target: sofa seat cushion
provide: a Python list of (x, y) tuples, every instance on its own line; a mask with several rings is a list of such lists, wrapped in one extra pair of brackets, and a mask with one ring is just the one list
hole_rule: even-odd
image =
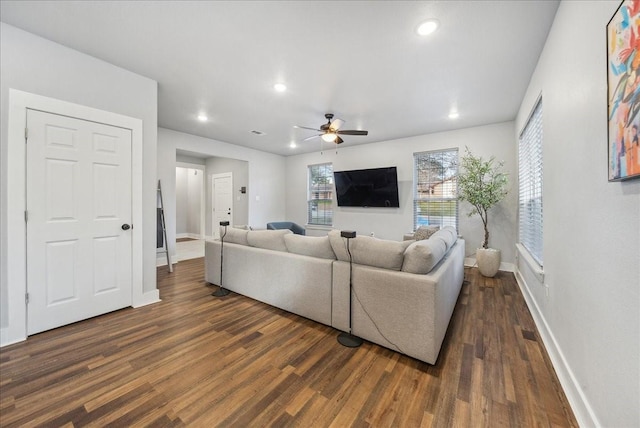
[(336, 256), (331, 246), (328, 236), (317, 237), (294, 234), (284, 234), (284, 239), (288, 252), (303, 255), (319, 258), (335, 260)]
[(237, 244), (244, 245), (249, 245), (247, 239), (248, 230), (238, 228), (234, 227), (227, 227), (225, 235), (225, 227), (221, 226), (220, 229), (220, 234), (221, 238), (224, 234), (224, 242)]
[[(359, 264), (399, 271), (402, 267), (405, 249), (414, 241), (394, 241), (378, 239), (373, 237), (365, 236), (359, 236), (350, 240), (349, 245), (349, 249), (351, 253), (353, 262)], [(347, 239), (340, 236), (340, 231), (333, 230), (328, 233), (331, 245), (338, 260), (349, 262), (349, 255), (347, 251)]]
[(284, 236), (292, 234), (293, 232), (287, 229), (282, 229), (280, 230), (263, 230), (255, 231), (257, 230), (247, 231), (247, 240), (249, 246), (259, 248), (287, 252), (287, 248), (285, 243)]
[(405, 250), (402, 271), (417, 274), (425, 274), (431, 271), (437, 265), (447, 252), (447, 247), (443, 239), (431, 239), (415, 241)]

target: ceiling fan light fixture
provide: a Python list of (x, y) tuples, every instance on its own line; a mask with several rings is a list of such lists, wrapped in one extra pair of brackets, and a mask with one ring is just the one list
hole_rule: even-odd
[(426, 36), (433, 33), (434, 32), (438, 29), (439, 25), (439, 21), (435, 19), (429, 19), (420, 24), (417, 28), (417, 33), (421, 36)]
[(336, 140), (337, 136), (337, 134), (333, 133), (326, 133), (321, 136), (321, 137), (323, 141), (328, 142), (333, 142)]

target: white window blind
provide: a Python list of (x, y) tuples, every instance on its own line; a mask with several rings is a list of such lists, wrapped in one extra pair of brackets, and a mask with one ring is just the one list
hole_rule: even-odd
[(331, 163), (312, 165), (308, 166), (308, 224), (315, 225), (322, 225), (331, 226), (333, 214), (332, 205), (334, 184), (333, 177), (333, 171)]
[(542, 147), (543, 137), (542, 114), (542, 99), (537, 104), (522, 133), (519, 140), (519, 241), (529, 252), (534, 259), (542, 266), (543, 262), (543, 164)]
[(457, 187), (458, 159), (458, 148), (445, 150), (414, 153), (414, 230), (423, 225), (453, 226), (458, 230), (458, 210)]

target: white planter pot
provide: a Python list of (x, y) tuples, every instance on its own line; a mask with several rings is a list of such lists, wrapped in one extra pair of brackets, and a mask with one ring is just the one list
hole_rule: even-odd
[(494, 277), (497, 273), (499, 269), (501, 260), (501, 254), (500, 250), (490, 248), (486, 249), (482, 248), (478, 248), (476, 252), (476, 259), (479, 271), (482, 275), (486, 277)]

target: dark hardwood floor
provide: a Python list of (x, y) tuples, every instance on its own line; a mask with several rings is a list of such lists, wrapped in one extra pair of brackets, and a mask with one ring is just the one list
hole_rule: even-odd
[(474, 269), (469, 269), (437, 364), (432, 366), (367, 342), (358, 349), (344, 348), (336, 342), (336, 330), (233, 293), (223, 298), (210, 297), (213, 290), (203, 280), (203, 258), (180, 262), (171, 275), (166, 268), (158, 268), (158, 281), (162, 302), (137, 309), (129, 308), (30, 337), (27, 341), (0, 349), (0, 427), (27, 426), (257, 426), (342, 427), (346, 426), (447, 427), (490, 427), (577, 426), (513, 275), (501, 271), (495, 279), (485, 279)]

